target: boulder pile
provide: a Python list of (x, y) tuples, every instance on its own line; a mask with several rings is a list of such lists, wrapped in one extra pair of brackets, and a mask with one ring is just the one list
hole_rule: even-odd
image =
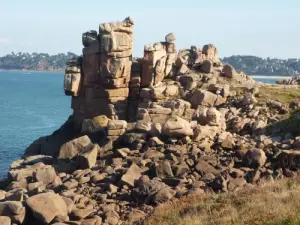
[(300, 76), (300, 75), (296, 75), (294, 76), (290, 79), (280, 79), (276, 81), (276, 84), (287, 85), (297, 85), (299, 84)]
[[(297, 163), (291, 155), (297, 155), (300, 147), (300, 138), (289, 133), (279, 136), (267, 136), (267, 129), (269, 125), (279, 121), (279, 116), (290, 112), (288, 106), (277, 101), (259, 102), (256, 97), (259, 93), (255, 81), (242, 73), (237, 73), (231, 65), (223, 65), (218, 58), (216, 46), (206, 44), (201, 50), (195, 46), (177, 52), (175, 43), (176, 39), (173, 33), (166, 35), (165, 41), (145, 46), (143, 59), (132, 59), (133, 31), (134, 21), (129, 17), (122, 22), (100, 24), (99, 33), (92, 31), (83, 34), (83, 56), (68, 63), (65, 78), (65, 93), (72, 96), (72, 105), (73, 113), (65, 124), (50, 136), (40, 138), (27, 148), (22, 158), (12, 163), (7, 178), (0, 183), (0, 220), (2, 225), (21, 224), (29, 225), (48, 224), (61, 225), (65, 224), (98, 225), (138, 224), (151, 213), (156, 205), (193, 193), (236, 191), (247, 186), (252, 186), (264, 180), (271, 180), (292, 175)], [(234, 88), (243, 86), (243, 94), (239, 95)]]

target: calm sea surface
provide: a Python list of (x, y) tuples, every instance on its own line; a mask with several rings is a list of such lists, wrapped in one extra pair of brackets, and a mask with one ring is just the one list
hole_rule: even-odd
[[(63, 76), (61, 73), (33, 72), (29, 73), (25, 72), (0, 72), (0, 177), (5, 176), (12, 161), (19, 159), (26, 147), (39, 137), (50, 134), (62, 125), (71, 113), (70, 105), (70, 97), (65, 96), (63, 92)], [(276, 79), (256, 79), (259, 81), (270, 83), (274, 83)]]
[(6, 175), (9, 166), (13, 160), (18, 160), (28, 145), (38, 137), (50, 134), (58, 128), (65, 122), (71, 113), (70, 105), (70, 98), (64, 95), (63, 88), (63, 75), (60, 73), (34, 72), (30, 73), (24, 72), (0, 72), (0, 177)]

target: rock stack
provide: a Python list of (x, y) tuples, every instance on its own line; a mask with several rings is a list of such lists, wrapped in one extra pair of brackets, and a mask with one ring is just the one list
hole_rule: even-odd
[(72, 100), (72, 107), (75, 116), (79, 124), (85, 119), (90, 119), (100, 115), (105, 115), (111, 119), (127, 119), (127, 101), (129, 94), (129, 85), (132, 61), (133, 33), (134, 21), (129, 17), (121, 22), (99, 24), (99, 34), (95, 31), (87, 32), (83, 34), (82, 41), (84, 46), (83, 50), (82, 63), (81, 84), (74, 83), (73, 86), (79, 86), (81, 90), (79, 94), (73, 95)]

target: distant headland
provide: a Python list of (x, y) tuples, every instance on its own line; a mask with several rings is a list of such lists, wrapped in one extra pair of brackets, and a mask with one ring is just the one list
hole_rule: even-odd
[[(300, 59), (288, 59), (266, 58), (266, 59), (255, 56), (239, 55), (234, 55), (232, 56), (219, 59), (225, 64), (227, 63), (235, 67), (237, 71), (245, 73), (249, 75), (279, 76), (291, 76), (295, 75), (300, 74)], [(45, 53), (21, 53), (23, 52), (15, 53), (13, 52), (4, 56), (0, 57), (0, 70), (36, 71), (59, 72), (64, 71), (65, 67), (67, 61), (73, 58), (79, 56), (74, 53), (70, 52), (52, 55)]]

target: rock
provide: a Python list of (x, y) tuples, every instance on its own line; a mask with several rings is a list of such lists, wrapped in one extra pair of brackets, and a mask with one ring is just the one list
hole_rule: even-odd
[(201, 72), (206, 73), (212, 73), (213, 69), (213, 62), (209, 60), (204, 60), (200, 68), (201, 70)]
[(172, 171), (173, 169), (174, 174), (176, 177), (180, 177), (186, 174), (186, 172), (187, 174), (189, 170), (189, 166), (185, 163), (183, 161), (183, 163), (176, 165), (172, 166)]
[(65, 202), (67, 207), (68, 213), (69, 214), (72, 212), (75, 207), (75, 205), (73, 201), (72, 200), (72, 199), (65, 197), (62, 196), (62, 198)]
[(56, 176), (57, 176), (55, 170), (52, 166), (45, 166), (45, 167), (37, 169), (34, 176), (35, 178), (38, 182), (42, 182), (43, 184), (47, 185), (51, 183), (55, 180)]
[(164, 144), (163, 140), (162, 142), (158, 137), (153, 137), (148, 140), (148, 144), (150, 147), (163, 146)]
[(0, 224), (3, 225), (11, 225), (11, 219), (9, 217), (5, 216), (0, 216)]
[(248, 93), (245, 93), (243, 98), (242, 101), (242, 105), (245, 106), (246, 106), (257, 103), (257, 101), (255, 97), (252, 93), (246, 92)]
[(160, 190), (155, 194), (153, 198), (153, 202), (156, 204), (164, 203), (164, 202), (168, 201), (173, 198), (173, 195), (174, 197), (176, 193), (177, 192), (168, 187), (166, 187)]
[(78, 164), (80, 169), (84, 169), (93, 168), (96, 164), (98, 154), (100, 150), (100, 148), (98, 144), (94, 144), (87, 147), (82, 151), (78, 157)]
[(207, 125), (205, 126), (197, 125), (197, 126), (194, 130), (193, 141), (198, 142), (206, 138), (211, 138), (215, 137), (218, 131), (219, 130), (214, 127), (212, 127)]
[(109, 225), (117, 225), (119, 223), (120, 217), (118, 213), (114, 210), (112, 210), (110, 211), (105, 213), (105, 222)]
[(177, 73), (178, 76), (184, 75), (189, 73), (189, 68), (186, 66), (188, 65), (182, 64), (180, 68)]
[(222, 141), (221, 146), (223, 149), (228, 150), (232, 149), (235, 145), (235, 143), (233, 139), (231, 138), (226, 138), (226, 139)]
[(262, 167), (266, 162), (267, 158), (265, 152), (263, 150), (255, 148), (251, 149), (249, 149), (246, 153), (243, 158), (243, 162), (245, 166), (249, 166), (253, 168)]
[(108, 130), (113, 130), (126, 129), (127, 127), (127, 121), (123, 120), (109, 120), (107, 127)]
[(26, 200), (26, 203), (32, 212), (34, 217), (42, 223), (44, 223), (49, 224), (54, 218), (58, 216), (63, 217), (67, 217), (68, 213), (67, 206), (65, 202), (59, 195), (51, 193), (42, 193), (44, 194), (40, 194), (33, 196)]
[(84, 148), (91, 144), (91, 141), (87, 135), (80, 137), (72, 140), (64, 144), (60, 149), (58, 158), (61, 159), (72, 159), (78, 155)]
[(76, 219), (84, 219), (86, 218), (94, 212), (94, 210), (92, 209), (76, 209), (72, 211), (72, 216)]
[(145, 158), (148, 159), (153, 159), (151, 160), (156, 159), (161, 159), (165, 157), (165, 156), (164, 154), (160, 152), (155, 150), (149, 149), (145, 154)]
[(166, 160), (164, 161), (159, 162), (157, 166), (155, 167), (156, 175), (157, 177), (162, 178), (172, 177), (174, 176), (169, 161)]
[(211, 173), (216, 176), (220, 174), (221, 173), (212, 166), (206, 162), (202, 160), (199, 160), (196, 166), (195, 167), (195, 168), (199, 174), (203, 175), (202, 176), (208, 173)]
[(142, 132), (146, 132), (147, 133), (151, 131), (152, 127), (152, 126), (151, 122), (147, 121), (140, 120), (136, 122), (135, 129)]
[(64, 189), (70, 190), (76, 188), (78, 186), (78, 182), (75, 180), (72, 180), (68, 181), (64, 183), (63, 184)]
[(107, 126), (108, 122), (108, 120), (107, 116), (103, 115), (99, 115), (101, 116), (97, 116), (91, 119), (85, 119), (82, 124), (81, 133), (95, 133), (99, 131), (103, 130), (103, 128)]
[(132, 164), (125, 174), (122, 176), (121, 181), (125, 184), (130, 186), (133, 187), (135, 186), (135, 182), (141, 177), (141, 170), (136, 164)]
[(122, 149), (117, 149), (118, 154), (122, 157), (125, 158), (126, 158), (129, 153), (130, 153), (130, 149), (128, 148), (120, 148)]
[(189, 100), (190, 104), (191, 102), (192, 107), (196, 109), (199, 105), (210, 106), (214, 106), (217, 99), (217, 95), (205, 90), (203, 90), (199, 89), (195, 91), (192, 96)]
[(225, 64), (223, 67), (222, 71), (222, 75), (229, 78), (233, 78), (237, 73), (234, 68), (230, 65), (229, 64)]
[(3, 217), (9, 217), (13, 223), (22, 224), (23, 224), (25, 218), (26, 210), (22, 203), (17, 201), (8, 201), (4, 202), (0, 202), (0, 216)]
[(191, 136), (193, 135), (193, 131), (189, 122), (177, 116), (172, 116), (165, 122), (167, 123), (163, 124), (162, 131), (163, 134), (172, 137), (178, 137), (187, 136)]
[(221, 118), (221, 114), (216, 108), (212, 107), (208, 109), (206, 113), (206, 122), (205, 120), (206, 124), (207, 124), (211, 126), (218, 126), (220, 123)]
[(165, 38), (166, 42), (171, 43), (175, 43), (173, 42), (177, 39), (176, 38), (174, 33), (171, 33), (167, 34)]

